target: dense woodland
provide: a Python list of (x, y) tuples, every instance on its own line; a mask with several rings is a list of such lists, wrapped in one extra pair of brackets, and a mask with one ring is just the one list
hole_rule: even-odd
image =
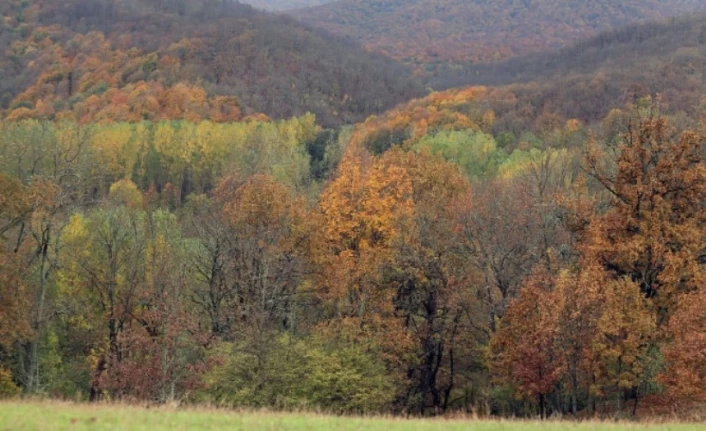
[(630, 87), (635, 89), (641, 87), (642, 95), (659, 92), (676, 91), (701, 93), (704, 80), (702, 71), (706, 49), (706, 14), (698, 14), (643, 24), (634, 24), (618, 30), (603, 33), (598, 36), (581, 41), (563, 49), (540, 54), (519, 56), (502, 62), (464, 65), (448, 65), (440, 69), (429, 81), (434, 88), (448, 88), (471, 84), (492, 85), (503, 85), (520, 83), (545, 82), (558, 79), (566, 81), (561, 87), (570, 86), (571, 82), (586, 81), (599, 76), (611, 87), (613, 92)]
[[(278, 116), (247, 112), (241, 95), (217, 106), (216, 82), (183, 74), (168, 82), (161, 62), (151, 71), (138, 67), (147, 96), (119, 96), (138, 85), (121, 79), (131, 58), (162, 50), (161, 39), (145, 36), (143, 50), (119, 48), (138, 45), (139, 32), (124, 32), (121, 13), (139, 14), (161, 34), (147, 1), (127, 2), (107, 13), (102, 2), (57, 16), (57, 40), (34, 35), (57, 4), (28, 1), (2, 5), (6, 27), (32, 29), (0, 33), (0, 43), (29, 50), (3, 61), (23, 66), (15, 82), (34, 83), (10, 98), (0, 135), (0, 398), (23, 395), (75, 400), (202, 404), (241, 408), (307, 409), (346, 414), (382, 413), (424, 415), (464, 412), (509, 417), (614, 417), (699, 414), (706, 399), (706, 210), (706, 136), (701, 73), (683, 74), (704, 57), (695, 41), (701, 18), (610, 33), (553, 55), (557, 63), (566, 61), (568, 74), (525, 67), (526, 81), (510, 85), (461, 87), (416, 98), (352, 125), (308, 112), (293, 116), (277, 102)], [(208, 31), (212, 18), (199, 3), (172, 1), (150, 3), (178, 22), (173, 31)], [(636, 52), (646, 64), (668, 58), (643, 86), (625, 52)], [(176, 92), (179, 86), (201, 94), (198, 99), (159, 99), (159, 91)], [(86, 94), (92, 74), (106, 76), (104, 93)], [(101, 57), (90, 59), (84, 52), (114, 56), (117, 67), (100, 73)], [(498, 80), (520, 76), (510, 63), (495, 66)], [(182, 66), (209, 63), (197, 48)], [(666, 69), (678, 51), (691, 53), (691, 60)], [(23, 7), (25, 28), (7, 13)], [(87, 28), (97, 22), (104, 28), (100, 36)], [(55, 58), (75, 58), (70, 69)], [(257, 23), (261, 13), (246, 7)], [(584, 57), (589, 68), (571, 60)]]
[(590, 0), (409, 0), (340, 0), (323, 5), (291, 12), (305, 22), (359, 42), (370, 50), (382, 52), (391, 57), (416, 66), (423, 73), (436, 70), (439, 65), (493, 62), (506, 58), (565, 46), (586, 37), (630, 23), (654, 20), (706, 9), (701, 0)]
[(611, 416), (626, 406), (664, 412), (671, 407), (687, 408), (706, 394), (706, 365), (701, 360), (703, 325), (703, 204), (706, 192), (701, 135), (677, 129), (648, 103), (612, 112), (603, 122), (589, 128), (577, 120), (548, 123), (515, 139), (497, 123), (493, 89), (471, 88), (436, 94), (339, 133), (322, 130), (310, 116), (272, 123), (155, 122), (87, 124), (30, 120), (4, 123), (0, 135), (3, 239), (0, 328), (3, 393), (22, 391), (72, 399), (205, 402), (242, 407), (314, 408), (343, 413), (402, 412), (425, 414), (459, 410), (508, 415), (591, 413)]
[(129, 121), (174, 119), (232, 121), (259, 114), (282, 119), (311, 112), (325, 125), (352, 123), (423, 93), (420, 86), (411, 80), (409, 71), (380, 56), (367, 53), (360, 48), (314, 31), (285, 16), (271, 15), (230, 0), (73, 0), (58, 2), (47, 0), (7, 0), (0, 4), (0, 63), (0, 106), (8, 119), (74, 119), (82, 123), (107, 119)]

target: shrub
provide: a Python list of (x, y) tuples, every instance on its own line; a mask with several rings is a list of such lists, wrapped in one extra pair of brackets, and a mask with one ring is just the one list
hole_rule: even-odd
[(357, 346), (323, 342), (315, 339), (294, 340), (285, 336), (278, 339), (264, 350), (262, 345), (242, 345), (224, 344), (218, 351), (220, 365), (213, 368), (204, 381), (206, 388), (198, 396), (198, 400), (235, 407), (295, 409), (303, 408), (336, 413), (371, 413), (380, 412), (393, 400), (396, 389), (381, 360)]
[(16, 384), (13, 379), (12, 373), (8, 370), (0, 367), (0, 399), (4, 399), (16, 397), (20, 395), (21, 390)]

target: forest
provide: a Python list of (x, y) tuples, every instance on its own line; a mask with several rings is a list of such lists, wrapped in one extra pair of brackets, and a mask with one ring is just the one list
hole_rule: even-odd
[(698, 12), (706, 12), (703, 2), (696, 0), (623, 0), (618, 2), (606, 0), (395, 0), (340, 0), (308, 8), (291, 11), (292, 15), (313, 26), (322, 28), (334, 34), (345, 36), (360, 43), (371, 51), (379, 52), (413, 66), (422, 74), (432, 73), (444, 65), (461, 65), (494, 62), (509, 58), (563, 47), (608, 30), (617, 29), (627, 24), (653, 21)]
[[(11, 55), (0, 58), (6, 102), (0, 134), (0, 399), (24, 396), (64, 400), (324, 412), (333, 414), (428, 416), (460, 413), (509, 418), (701, 418), (706, 396), (706, 138), (702, 16), (607, 32), (562, 50), (469, 69), (482, 84), (428, 92), (406, 67), (339, 42), (286, 18), (229, 2), (71, 0), (63, 3), (25, 0), (1, 3), (0, 45)], [(278, 79), (275, 64), (287, 80), (310, 77), (324, 90), (249, 86), (258, 78)], [(217, 37), (220, 20), (233, 20), (219, 28), (241, 34), (243, 45), (225, 43)], [(316, 60), (298, 56), (313, 43), (332, 55)], [(347, 57), (356, 68), (328, 69)], [(307, 39), (268, 38), (280, 31)], [(245, 51), (254, 55), (241, 63), (233, 59)], [(236, 61), (219, 70), (217, 61)], [(323, 77), (310, 75), (317, 64)]]
[(27, 120), (2, 124), (0, 231), (3, 236), (0, 331), (3, 394), (21, 391), (71, 399), (207, 402), (237, 407), (313, 408), (340, 413), (406, 412), (423, 415), (455, 410), (514, 415), (591, 412), (608, 415), (624, 409), (688, 408), (706, 394), (706, 367), (699, 353), (703, 350), (704, 202), (706, 191), (702, 134), (680, 129), (650, 101), (611, 114), (593, 128), (573, 119), (546, 123), (516, 139), (498, 124), (493, 91), (480, 87), (432, 95), (337, 134), (318, 126), (313, 115), (282, 121), (221, 123), (177, 121), (92, 124)]
[[(445, 66), (429, 79), (429, 85), (435, 88), (450, 88), (472, 84), (479, 85), (505, 85), (523, 83), (547, 83), (551, 80), (560, 79), (566, 81), (563, 86), (570, 85), (571, 81), (589, 80), (600, 74), (614, 89), (642, 87), (643, 95), (669, 91), (701, 92), (702, 79), (701, 68), (703, 64), (706, 39), (706, 14), (694, 14), (687, 17), (681, 17), (643, 24), (632, 24), (620, 29), (602, 33), (556, 51), (549, 51), (539, 54), (517, 56), (500, 62)], [(680, 89), (680, 85), (691, 88), (687, 90)]]
[(287, 118), (312, 112), (327, 126), (353, 123), (425, 93), (407, 69), (382, 56), (368, 53), (356, 46), (310, 29), (289, 17), (268, 14), (231, 0), (71, 0), (59, 2), (47, 0), (6, 0), (0, 7), (0, 69), (0, 107), (3, 119), (72, 119), (79, 122), (110, 120), (137, 121), (141, 120), (210, 119), (217, 121), (233, 121), (263, 114), (275, 118)]

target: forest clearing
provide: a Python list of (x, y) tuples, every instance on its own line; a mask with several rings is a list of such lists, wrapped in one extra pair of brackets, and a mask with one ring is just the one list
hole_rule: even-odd
[(211, 409), (178, 409), (171, 407), (150, 408), (122, 405), (96, 405), (53, 402), (2, 402), (0, 406), (0, 427), (4, 430), (148, 430), (152, 431), (186, 429), (191, 430), (209, 430), (288, 431), (311, 430), (324, 431), (329, 430), (344, 431), (361, 430), (408, 431), (458, 431), (462, 430), (495, 431), (575, 430), (584, 431), (642, 430), (647, 431), (689, 431), (702, 429), (703, 424), (603, 422), (526, 421), (462, 419), (415, 419), (360, 417), (338, 417), (325, 415), (301, 413), (239, 412)]

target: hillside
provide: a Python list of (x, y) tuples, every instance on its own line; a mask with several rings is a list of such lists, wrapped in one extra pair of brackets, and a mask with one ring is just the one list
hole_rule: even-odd
[[(638, 24), (632, 24), (620, 29), (604, 32), (596, 36), (579, 41), (561, 49), (520, 56), (495, 63), (482, 63), (464, 66), (452, 65), (444, 69), (438, 74), (437, 85), (447, 87), (466, 85), (470, 82), (486, 85), (503, 85), (520, 82), (543, 80), (563, 75), (619, 72), (624, 74), (637, 75), (655, 72), (651, 69), (671, 64), (677, 69), (690, 63), (696, 70), (706, 59), (706, 14), (697, 14), (691, 16)], [(442, 78), (449, 80), (441, 83)]]
[(44, 0), (13, 0), (0, 4), (0, 51), (7, 54), (0, 59), (0, 107), (8, 118), (52, 118), (69, 113), (82, 121), (109, 119), (134, 121), (143, 119), (206, 118), (225, 121), (259, 113), (278, 118), (314, 112), (326, 126), (354, 122), (423, 92), (410, 80), (406, 69), (383, 57), (370, 54), (353, 45), (318, 33), (288, 17), (268, 14), (236, 2), (215, 0), (184, 1), (180, 0), (71, 0), (59, 2)]
[(537, 109), (548, 108), (570, 118), (579, 118), (589, 121), (600, 119), (614, 107), (634, 102), (642, 97), (660, 95), (661, 108), (674, 112), (686, 112), (693, 117), (702, 106), (702, 99), (706, 92), (706, 76), (703, 72), (706, 67), (706, 14), (654, 23), (635, 24), (623, 29), (606, 32), (557, 51), (514, 58), (499, 63), (445, 67), (427, 82), (435, 89), (472, 85), (505, 86), (531, 102)]
[[(680, 127), (697, 128), (706, 110), (706, 16), (699, 14), (689, 17), (631, 25), (619, 30), (608, 31), (559, 50), (513, 58), (501, 62), (462, 66), (446, 65), (425, 81), (436, 92), (403, 104), (358, 126), (352, 140), (377, 154), (399, 145), (407, 148), (430, 147), (451, 155), (471, 177), (481, 177), (487, 173), (513, 169), (512, 164), (518, 162), (516, 149), (549, 146), (553, 148), (580, 147), (587, 135), (608, 139), (626, 120), (626, 113), (645, 108), (656, 101), (659, 112), (673, 117)], [(473, 145), (481, 147), (489, 143), (491, 157), (474, 153)], [(488, 136), (463, 135), (469, 129), (480, 130)]]
[(458, 63), (495, 61), (505, 58), (560, 47), (583, 38), (633, 22), (648, 21), (702, 9), (706, 6), (702, 0), (630, 0), (617, 2), (610, 0), (406, 0), (343, 0), (337, 2), (294, 12), (295, 16), (310, 24), (363, 43), (368, 49), (381, 52), (393, 58), (414, 64), (427, 66), (448, 62)]

